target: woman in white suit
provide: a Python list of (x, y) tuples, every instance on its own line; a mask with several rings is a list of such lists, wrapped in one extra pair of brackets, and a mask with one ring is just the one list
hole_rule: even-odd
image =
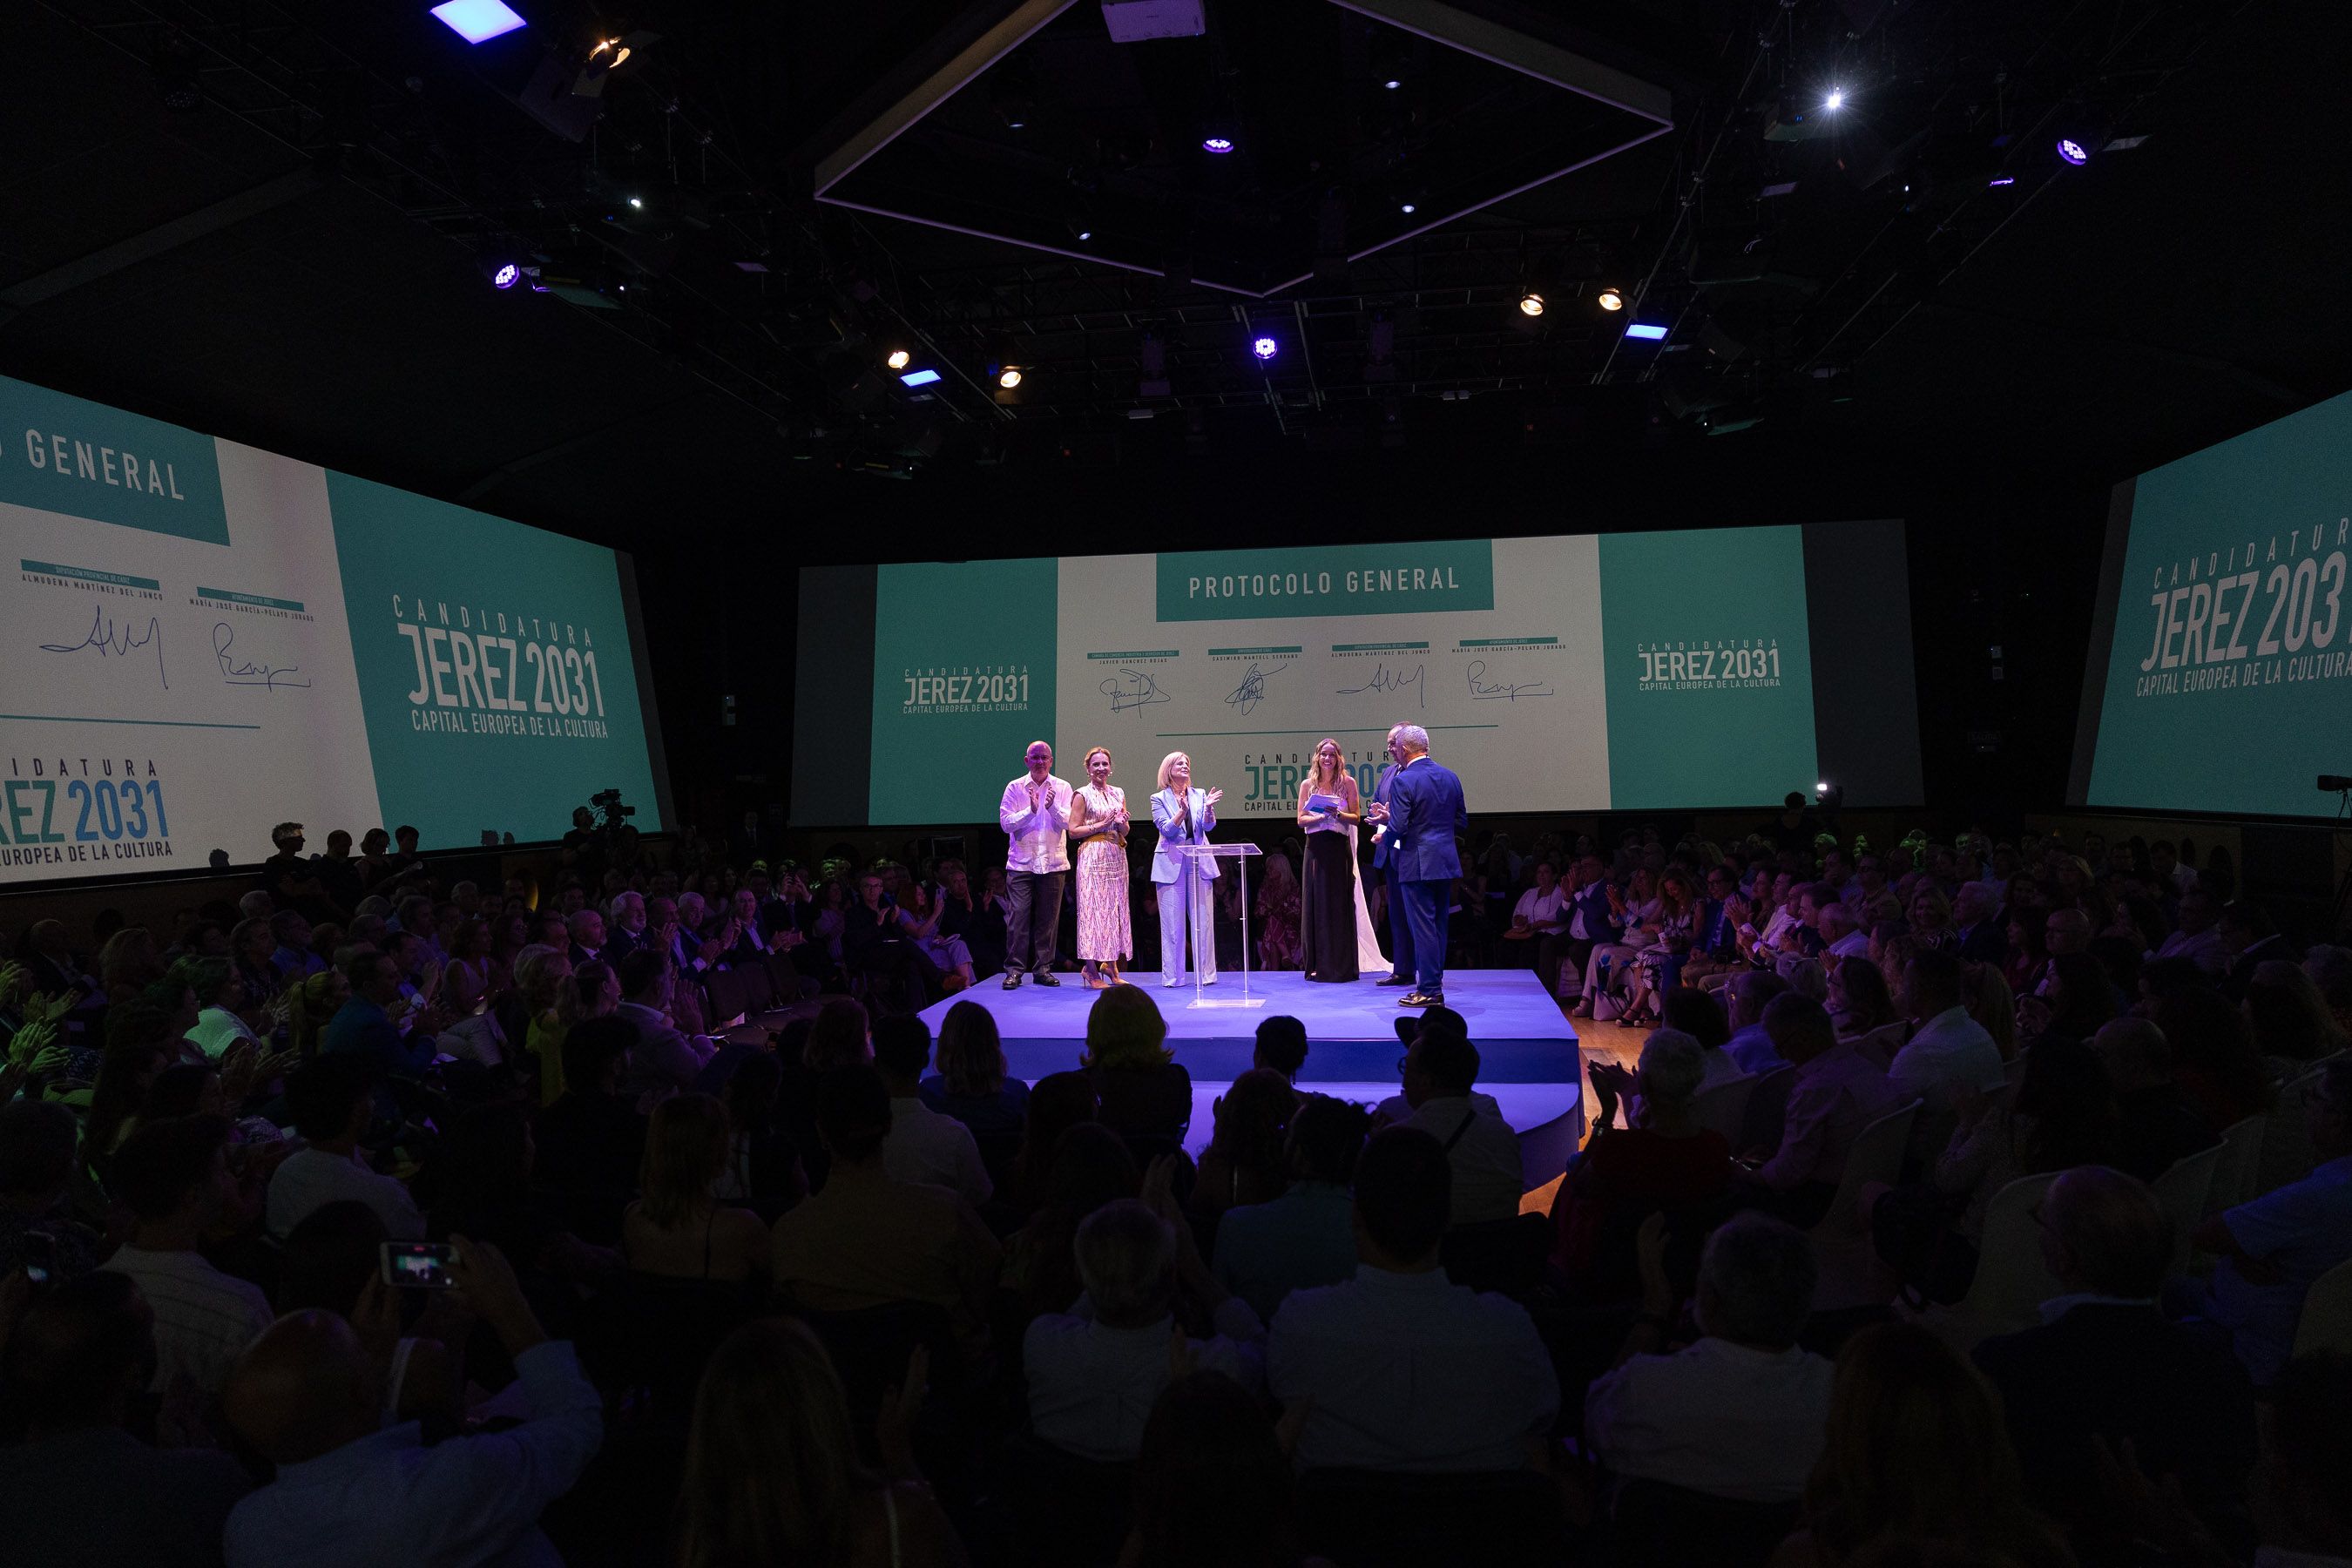
[(1151, 873), (1157, 897), (1161, 942), (1163, 987), (1178, 985), (1186, 968), (1186, 933), (1190, 930), (1202, 984), (1215, 983), (1215, 961), (1212, 888), (1218, 874), (1213, 858), (1199, 858), (1197, 867), (1175, 849), (1180, 845), (1206, 843), (1215, 825), (1215, 808), (1223, 791), (1192, 788), (1189, 756), (1175, 751), (1162, 760), (1158, 773), (1159, 791), (1151, 798), (1152, 817), (1158, 832)]

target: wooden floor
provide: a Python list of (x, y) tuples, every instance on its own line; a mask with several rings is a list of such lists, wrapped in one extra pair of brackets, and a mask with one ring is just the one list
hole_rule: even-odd
[[(1631, 1026), (1585, 1018), (1572, 1020), (1583, 1058), (1612, 1061), (1630, 1069), (1636, 1064), (1642, 1044), (1654, 1026)], [(1559, 1181), (1559, 1177), (1524, 1194), (1520, 1207), (1522, 1213), (1549, 1213), (1557, 1195)], [(1589, 1079), (1583, 1084), (1587, 1128), (1599, 1112)]]

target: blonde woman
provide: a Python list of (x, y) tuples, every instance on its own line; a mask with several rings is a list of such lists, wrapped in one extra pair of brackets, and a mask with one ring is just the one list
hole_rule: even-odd
[(1125, 850), (1130, 818), (1122, 788), (1111, 784), (1112, 761), (1107, 748), (1096, 745), (1086, 753), (1084, 763), (1087, 783), (1074, 792), (1067, 833), (1074, 848), (1077, 919), (1077, 950), (1086, 988), (1100, 990), (1119, 983), (1118, 962), (1133, 957), (1133, 947), (1129, 904), (1129, 874)]
[(1313, 765), (1301, 785), (1296, 818), (1306, 833), (1301, 879), (1300, 966), (1309, 982), (1350, 983), (1360, 978), (1354, 829), (1361, 818), (1360, 793), (1335, 739), (1326, 738), (1317, 744)]
[(1179, 984), (1186, 970), (1186, 938), (1189, 931), (1202, 984), (1213, 984), (1216, 980), (1212, 886), (1219, 875), (1213, 857), (1192, 858), (1177, 852), (1181, 846), (1205, 843), (1215, 826), (1215, 808), (1223, 791), (1193, 788), (1189, 756), (1181, 751), (1169, 753), (1158, 769), (1159, 792), (1152, 796), (1152, 816), (1158, 836), (1151, 873), (1157, 894), (1161, 940), (1161, 983), (1170, 988)]
[(559, 1015), (559, 1001), (572, 973), (568, 952), (550, 944), (537, 944), (522, 948), (514, 960), (514, 983), (527, 1008), (526, 1050), (539, 1061), (541, 1105), (552, 1104), (564, 1088), (561, 1047), (569, 1022)]
[(657, 1106), (649, 1120), (641, 1177), (642, 1197), (624, 1213), (621, 1254), (627, 1268), (636, 1274), (708, 1282), (764, 1280), (770, 1273), (771, 1241), (766, 1225), (752, 1209), (721, 1205), (716, 1195), (717, 1184), (728, 1167), (731, 1128), (725, 1106), (711, 1096), (691, 1093), (673, 1096)]

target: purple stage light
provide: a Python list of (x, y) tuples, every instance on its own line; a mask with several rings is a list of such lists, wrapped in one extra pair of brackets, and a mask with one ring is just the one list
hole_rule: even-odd
[(2013, 176), (2001, 175), (1991, 178), (1988, 183), (1990, 188), (1996, 188), (2011, 186), (2016, 183)]
[(500, 289), (511, 289), (520, 278), (520, 269), (518, 264), (509, 262), (501, 265), (492, 273), (491, 281), (494, 287)]
[(2087, 163), (2089, 153), (2082, 143), (2070, 138), (2060, 138), (2055, 146), (2060, 157), (2070, 165), (2080, 166)]
[(1271, 361), (1279, 352), (1279, 344), (1274, 337), (1261, 336), (1255, 339), (1251, 348), (1254, 355), (1262, 362)]
[(525, 26), (527, 21), (500, 0), (449, 0), (432, 7), (430, 13), (470, 44), (479, 44)]
[(1213, 135), (1203, 139), (1202, 145), (1203, 150), (1208, 153), (1220, 155), (1230, 153), (1234, 149), (1235, 144), (1231, 138), (1220, 135)]

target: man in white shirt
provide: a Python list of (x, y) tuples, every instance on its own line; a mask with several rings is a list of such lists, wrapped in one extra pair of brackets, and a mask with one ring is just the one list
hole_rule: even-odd
[(1272, 1324), (1266, 1363), (1270, 1391), (1279, 1402), (1312, 1401), (1295, 1456), (1302, 1467), (1426, 1472), (1514, 1471), (1527, 1465), (1528, 1439), (1541, 1437), (1558, 1412), (1559, 1392), (1553, 1364), (1525, 1309), (1503, 1296), (1478, 1294), (1450, 1282), (1438, 1259), (1451, 1204), (1451, 1171), (1437, 1140), (1416, 1128), (1391, 1127), (1371, 1137), (1357, 1166), (1353, 1213), (1360, 1266), (1348, 1283), (1292, 1292)]
[(992, 1182), (979, 1153), (973, 1134), (961, 1121), (931, 1109), (919, 1099), (919, 1085), (929, 1064), (932, 1040), (929, 1026), (917, 1016), (887, 1016), (876, 1021), (871, 1029), (874, 1064), (890, 1092), (890, 1130), (883, 1143), (884, 1169), (890, 1179), (949, 1188), (977, 1208), (992, 1195)]
[(2210, 974), (2221, 974), (2229, 965), (2230, 959), (2217, 924), (2220, 912), (2211, 895), (2200, 887), (2184, 893), (2179, 900), (2177, 917), (2178, 927), (2149, 957), (2151, 961), (2171, 958), (2186, 958)]
[(1853, 956), (1868, 956), (1870, 941), (1868, 932), (1860, 929), (1855, 916), (1849, 907), (1841, 902), (1829, 904), (1819, 912), (1819, 930), (1826, 943), (1826, 952), (1841, 959)]
[[(1831, 1361), (1796, 1347), (1811, 1308), (1817, 1273), (1809, 1238), (1789, 1226), (1761, 1214), (1742, 1214), (1717, 1228), (1706, 1240), (1697, 1279), (1696, 1315), (1703, 1338), (1674, 1353), (1636, 1353), (1593, 1383), (1585, 1398), (1585, 1435), (1589, 1450), (1620, 1480), (1648, 1479), (1727, 1500), (1762, 1503), (1796, 1501), (1823, 1448), (1834, 1369)], [(1661, 1266), (1644, 1257), (1645, 1289), (1654, 1272), (1664, 1300), (1644, 1301), (1655, 1312), (1635, 1331), (1663, 1341), (1659, 1321), (1675, 1305)]]
[(289, 1079), (286, 1097), (295, 1130), (310, 1145), (283, 1160), (272, 1173), (266, 1196), (266, 1224), (270, 1236), (282, 1241), (310, 1215), (335, 1201), (360, 1201), (375, 1213), (393, 1239), (420, 1239), (425, 1234), (425, 1223), (403, 1182), (370, 1170), (360, 1144), (373, 1121), (376, 1074), (369, 1059), (349, 1053), (317, 1055)]
[(243, 1206), (236, 1179), (228, 1170), (226, 1155), (230, 1127), (225, 1117), (199, 1116), (158, 1121), (138, 1131), (115, 1152), (110, 1166), (110, 1194), (130, 1208), (137, 1222), (131, 1236), (100, 1268), (133, 1279), (153, 1311), (157, 1360), (150, 1389), (163, 1399), (157, 1421), (158, 1440), (165, 1447), (219, 1447), (214, 1407), (238, 1355), (273, 1320), (269, 1303), (257, 1286), (218, 1271), (198, 1250), (199, 1241), (218, 1224), (237, 1220)]
[(1118, 1200), (1098, 1209), (1080, 1225), (1075, 1241), (1076, 1264), (1085, 1291), (1067, 1314), (1045, 1314), (1033, 1321), (1024, 1335), (1023, 1358), (1033, 1430), (1042, 1439), (1065, 1452), (1099, 1462), (1132, 1462), (1139, 1452), (1145, 1424), (1179, 1357), (1171, 1348), (1179, 1284), (1210, 1310), (1215, 1334), (1206, 1341), (1186, 1338), (1181, 1358), (1200, 1370), (1221, 1372), (1254, 1394), (1263, 1390), (1265, 1327), (1250, 1306), (1220, 1287), (1201, 1262), (1187, 1224), (1162, 1216), (1140, 1200)]
[(274, 1481), (246, 1497), (231, 1512), (224, 1542), (228, 1568), (311, 1568), (329, 1562), (347, 1568), (433, 1568), (445, 1564), (499, 1564), (512, 1568), (561, 1568), (562, 1560), (537, 1523), (542, 1510), (572, 1488), (602, 1443), (602, 1397), (581, 1373), (571, 1343), (549, 1340), (498, 1249), (458, 1237), (455, 1270), (462, 1300), (499, 1340), (514, 1367), (529, 1413), (520, 1426), (423, 1446), (415, 1421), (386, 1426), (373, 1357), (343, 1319), (326, 1311), (294, 1312), (272, 1326), (239, 1361), (226, 1405), (239, 1436), (277, 1467)]
[(619, 961), (618, 977), (625, 997), (614, 1013), (631, 1024), (636, 1033), (623, 1076), (622, 1091), (639, 1100), (641, 1109), (676, 1094), (693, 1091), (699, 1075), (717, 1049), (707, 1038), (688, 1038), (676, 1025), (669, 1015), (675, 974), (669, 956), (646, 947), (630, 952)]
[(1916, 954), (1905, 971), (1903, 995), (1908, 1016), (1918, 1026), (1908, 1043), (1896, 1053), (1886, 1072), (1897, 1101), (1916, 1098), (1925, 1100), (1929, 1110), (1952, 1109), (1969, 1093), (1990, 1094), (2006, 1084), (2004, 1064), (1990, 1034), (1969, 1015), (1963, 1003), (1964, 970), (1960, 961), (1947, 950), (1929, 949)]
[(1052, 971), (1056, 951), (1064, 884), (1069, 869), (1066, 833), (1071, 809), (1073, 787), (1052, 773), (1053, 750), (1042, 740), (1032, 742), (1026, 752), (1027, 772), (1007, 784), (1000, 803), (1000, 826), (1011, 840), (1007, 854), (1007, 929), (1003, 988), (1016, 989), (1025, 970), (1043, 986), (1059, 985)]
[(1443, 1026), (1423, 1028), (1408, 1051), (1403, 1068), (1404, 1099), (1412, 1110), (1403, 1124), (1428, 1132), (1438, 1141), (1451, 1169), (1450, 1226), (1511, 1220), (1527, 1188), (1518, 1138), (1489, 1098), (1472, 1096), (1481, 1058), (1465, 1034)]

